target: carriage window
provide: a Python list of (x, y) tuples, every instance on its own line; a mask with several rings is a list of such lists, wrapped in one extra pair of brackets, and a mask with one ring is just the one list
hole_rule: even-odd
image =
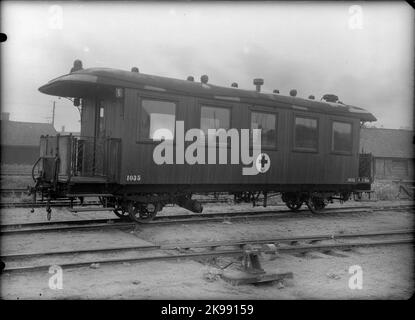
[[(261, 146), (266, 146), (275, 147), (277, 142), (276, 129), (276, 116), (275, 114), (256, 112), (251, 112), (251, 129), (261, 129)], [(253, 134), (253, 144), (259, 143), (259, 136)]]
[(338, 122), (334, 121), (332, 124), (332, 151), (337, 152), (341, 152), (352, 153), (352, 127), (351, 123), (342, 122)]
[[(204, 132), (205, 136), (208, 136), (208, 129), (223, 129), (228, 130), (230, 127), (230, 109), (218, 107), (202, 106), (201, 109), (201, 130)], [(208, 138), (211, 139), (211, 137)]]
[(104, 137), (105, 135), (105, 125), (104, 110), (105, 110), (103, 105), (100, 105), (99, 110), (99, 124), (98, 131), (99, 129), (98, 136), (100, 137)]
[[(175, 103), (167, 101), (155, 100), (143, 99), (142, 104), (140, 121), (140, 139), (155, 139), (159, 140), (164, 136), (167, 141), (168, 140), (174, 140), (175, 130), (175, 117), (176, 107)], [(160, 129), (166, 129), (171, 132), (171, 137), (165, 136), (159, 131), (158, 133), (155, 132)]]
[(295, 148), (302, 149), (313, 151), (317, 151), (318, 143), (318, 124), (317, 119), (312, 118), (300, 117), (295, 117)]

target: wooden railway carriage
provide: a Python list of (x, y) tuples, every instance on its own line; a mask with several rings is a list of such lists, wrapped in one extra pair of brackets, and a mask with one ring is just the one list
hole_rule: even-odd
[[(338, 103), (314, 100), (211, 85), (205, 81), (181, 80), (139, 73), (103, 68), (80, 69), (52, 80), (38, 89), (44, 94), (74, 98), (74, 104), (81, 106), (81, 135), (77, 138), (70, 136), (41, 137), (41, 155), (35, 166), (40, 166), (34, 191), (39, 191), (49, 199), (61, 197), (82, 198), (88, 196), (99, 196), (105, 206), (114, 207), (116, 215), (127, 216), (138, 221), (150, 219), (167, 203), (175, 203), (195, 212), (202, 211), (200, 204), (191, 198), (194, 193), (229, 192), (238, 200), (255, 201), (259, 194), (281, 193), (283, 199), (290, 208), (296, 211), (304, 202), (314, 211), (323, 209), (327, 202), (334, 199), (347, 200), (355, 190), (370, 190), (370, 177), (359, 172), (359, 134), (361, 122), (377, 120), (373, 115), (361, 108)], [(246, 129), (261, 128), (262, 152), (268, 154), (270, 165), (266, 172), (253, 175), (242, 175), (242, 169), (247, 165), (231, 163), (231, 142), (218, 144), (216, 156), (225, 149), (227, 156), (227, 164), (187, 163), (177, 148), (183, 148), (177, 137), (178, 122), (184, 122), (184, 132), (193, 128), (199, 128), (208, 133), (207, 129)], [(158, 129), (169, 129), (174, 136), (171, 145), (174, 155), (173, 164), (157, 164), (153, 158), (154, 148), (161, 143), (154, 140)], [(183, 153), (194, 142), (185, 140)], [(209, 152), (208, 145), (204, 146), (206, 160)]]

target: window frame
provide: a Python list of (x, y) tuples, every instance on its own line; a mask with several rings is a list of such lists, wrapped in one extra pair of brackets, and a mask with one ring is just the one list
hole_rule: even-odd
[[(295, 113), (297, 112), (293, 113), (292, 128), (292, 152), (313, 153), (317, 154), (319, 153), (320, 145), (320, 119), (318, 116), (305, 113)], [(296, 144), (296, 118), (303, 118), (316, 120), (317, 124), (317, 144), (316, 148), (297, 147)]]
[[(279, 124), (279, 113), (278, 111), (270, 110), (259, 105), (254, 105), (256, 106), (251, 106), (249, 109), (249, 130), (252, 130), (252, 113), (256, 113), (271, 114), (275, 116), (275, 145), (272, 146), (268, 145), (267, 146), (261, 145), (261, 150), (278, 150), (279, 146), (279, 136), (278, 132)], [(250, 146), (252, 149), (253, 143), (253, 137), (251, 132), (250, 137)], [(261, 141), (262, 143), (262, 138)]]
[[(391, 175), (394, 176), (394, 162), (397, 163), (395, 162), (401, 163), (405, 163), (405, 171), (404, 176), (408, 176), (410, 170), (409, 169), (409, 163), (408, 159), (402, 158), (391, 158)], [(395, 175), (398, 176), (400, 175)]]
[(137, 120), (136, 133), (136, 143), (142, 143), (159, 144), (162, 140), (154, 140), (150, 138), (145, 138), (141, 137), (141, 128), (142, 124), (141, 121), (142, 108), (143, 110), (142, 104), (143, 100), (150, 100), (170, 102), (175, 104), (175, 110), (174, 117), (175, 115), (174, 128), (175, 131), (173, 136), (173, 140), (165, 140), (165, 142), (170, 142), (175, 144), (176, 140), (176, 124), (178, 111), (178, 107), (180, 104), (180, 100), (176, 98), (169, 96), (167, 97), (156, 94), (151, 94), (145, 93), (147, 94), (137, 93), (137, 102), (138, 104), (136, 122)]
[[(202, 107), (205, 107), (220, 108), (229, 110), (229, 126), (228, 130), (232, 129), (233, 117), (232, 110), (233, 112), (233, 106), (229, 104), (223, 103), (219, 103), (215, 101), (203, 100), (198, 100), (198, 108), (199, 122), (198, 120), (199, 125), (199, 129), (203, 132), (201, 124), (202, 124)], [(231, 144), (227, 138), (227, 143), (225, 144), (217, 142), (215, 147), (225, 147), (230, 148)], [(208, 135), (205, 135), (205, 146), (208, 147)], [(239, 128), (234, 128), (238, 130), (240, 136)]]
[[(353, 155), (354, 145), (354, 125), (353, 121), (336, 118), (330, 118), (330, 153), (332, 154), (349, 156)], [(334, 122), (345, 123), (350, 124), (351, 126), (351, 149), (350, 151), (346, 151), (334, 150)]]

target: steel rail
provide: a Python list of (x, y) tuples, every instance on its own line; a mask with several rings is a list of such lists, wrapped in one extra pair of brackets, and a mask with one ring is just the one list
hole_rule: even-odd
[(6, 224), (0, 226), (0, 234), (3, 235), (43, 232), (48, 232), (82, 230), (92, 230), (104, 228), (117, 228), (152, 225), (172, 224), (183, 223), (216, 222), (223, 222), (226, 218), (228, 221), (233, 220), (262, 219), (267, 218), (293, 218), (312, 215), (313, 217), (318, 216), (325, 216), (328, 214), (337, 214), (358, 213), (382, 211), (394, 209), (403, 210), (413, 209), (413, 206), (396, 206), (394, 207), (382, 207), (378, 208), (366, 207), (359, 207), (337, 208), (327, 209), (323, 214), (313, 214), (307, 210), (303, 210), (294, 213), (289, 210), (279, 211), (271, 210), (257, 211), (227, 212), (198, 214), (163, 216), (156, 216), (153, 220), (146, 223), (139, 224), (135, 222), (127, 222), (121, 219), (101, 219), (79, 220), (68, 220), (52, 222), (45, 222), (14, 224)]
[[(414, 244), (412, 237), (397, 239), (374, 241), (365, 241), (345, 243), (335, 243), (312, 245), (292, 245), (292, 243), (307, 240), (321, 240), (345, 238), (352, 238), (395, 235), (407, 233), (412, 235), (414, 230), (394, 230), (396, 231), (359, 234), (343, 234), (331, 235), (330, 238), (326, 238), (328, 235), (305, 236), (273, 239), (274, 243), (278, 241), (291, 242), (291, 245), (277, 247), (277, 253), (307, 252), (324, 250), (327, 251), (336, 249), (347, 250), (356, 247), (383, 246), (388, 245)], [(63, 268), (71, 268), (89, 266), (94, 263), (104, 264), (108, 264), (132, 262), (139, 262), (162, 261), (180, 259), (184, 259), (205, 258), (209, 257), (243, 255), (244, 249), (237, 249), (231, 250), (216, 250), (205, 252), (200, 252), (169, 254), (162, 255), (128, 258), (124, 258), (64, 263), (58, 265)], [(110, 248), (69, 251), (38, 253), (17, 254), (3, 255), (1, 259), (26, 258), (31, 257), (61, 255), (85, 253), (99, 253), (113, 251), (126, 251), (135, 250), (139, 251), (155, 249), (168, 250), (184, 248), (189, 248), (188, 245), (175, 244), (177, 245), (164, 246), (160, 245), (148, 246)], [(6, 262), (6, 266), (3, 272), (48, 270), (51, 265), (24, 266), (8, 267)], [(255, 243), (260, 244), (271, 239), (257, 239), (255, 240), (236, 240), (224, 241), (221, 246), (238, 246)], [(212, 244), (206, 243), (194, 243), (191, 248), (212, 247)]]
[(3, 193), (21, 193), (28, 192), (28, 189), (26, 188), (0, 188), (0, 194)]
[(1, 172), (0, 175), (0, 177), (5, 176), (16, 176), (27, 177), (31, 177), (32, 175), (31, 173), (27, 172)]
[(261, 239), (253, 239), (231, 240), (219, 241), (179, 243), (169, 245), (159, 244), (144, 246), (134, 246), (116, 247), (93, 249), (67, 250), (62, 251), (42, 252), (29, 253), (9, 254), (1, 255), (0, 258), (24, 258), (42, 256), (48, 256), (74, 254), (80, 254), (102, 252), (106, 252), (127, 250), (144, 250), (155, 249), (170, 250), (179, 249), (202, 248), (212, 248), (228, 246), (241, 246), (249, 244), (267, 244), (283, 242), (287, 242), (294, 243), (302, 241), (316, 242), (317, 241), (365, 237), (371, 237), (388, 236), (409, 234), (410, 235), (414, 235), (414, 229), (409, 229), (405, 230), (397, 230), (377, 232), (342, 234), (310, 235), (306, 236), (284, 237)]
[(238, 246), (250, 244), (270, 244), (275, 243), (284, 242), (296, 243), (302, 241), (317, 242), (315, 241), (332, 240), (353, 238), (368, 237), (375, 237), (399, 235), (413, 235), (415, 230), (413, 229), (406, 229), (402, 230), (398, 230), (376, 232), (356, 233), (344, 234), (340, 233), (336, 234), (314, 235), (299, 236), (293, 237), (283, 237), (263, 239), (251, 239), (231, 241), (212, 241), (204, 243), (182, 243), (171, 245), (161, 245), (161, 249), (174, 249), (179, 248), (181, 249), (215, 247), (227, 246), (231, 245), (234, 246)]

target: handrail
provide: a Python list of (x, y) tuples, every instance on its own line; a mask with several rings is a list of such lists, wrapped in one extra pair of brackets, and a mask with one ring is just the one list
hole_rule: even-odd
[(35, 163), (34, 164), (32, 168), (32, 172), (31, 173), (33, 181), (36, 182), (36, 180), (34, 176), (34, 170), (37, 165), (42, 158), (43, 157), (39, 157)]
[[(114, 156), (114, 148), (118, 149), (121, 143), (121, 138), (101, 137), (95, 137), (83, 136), (77, 137), (70, 135), (60, 136), (45, 137), (46, 146), (49, 142), (54, 144), (50, 149), (46, 148), (47, 152), (43, 156), (50, 156), (54, 155), (58, 157), (63, 156), (59, 161), (55, 161), (54, 165), (51, 169), (51, 173), (55, 180), (56, 175), (64, 175), (69, 181), (74, 176), (102, 176), (111, 177), (115, 180), (119, 170), (119, 151)], [(60, 140), (66, 140), (60, 145)]]

